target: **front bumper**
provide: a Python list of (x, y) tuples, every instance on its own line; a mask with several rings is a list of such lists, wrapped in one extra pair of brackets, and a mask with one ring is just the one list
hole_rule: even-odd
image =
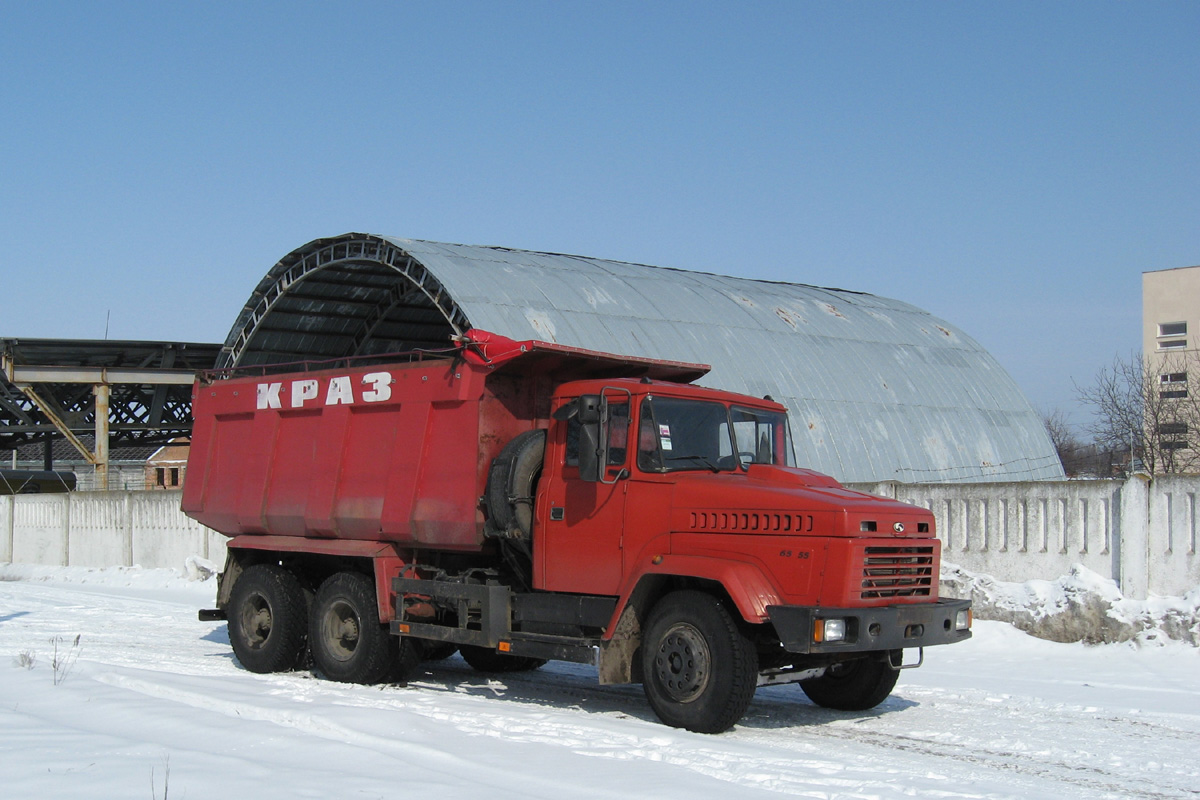
[[(768, 615), (785, 650), (796, 653), (815, 654), (876, 651), (923, 647), (960, 642), (971, 637), (971, 629), (957, 630), (955, 624), (958, 612), (970, 609), (970, 600), (944, 599), (932, 603), (863, 608), (829, 608), (794, 606), (767, 606)], [(845, 619), (846, 635), (844, 640), (834, 642), (814, 641), (816, 620)]]

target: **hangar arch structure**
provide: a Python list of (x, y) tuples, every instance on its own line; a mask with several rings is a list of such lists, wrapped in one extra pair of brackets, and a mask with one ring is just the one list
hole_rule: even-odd
[(759, 396), (769, 394), (790, 408), (798, 463), (850, 482), (950, 482), (1061, 479), (1064, 472), (1041, 421), (1012, 379), (987, 351), (960, 329), (910, 304), (865, 293), (556, 254), (350, 233), (305, 244), (280, 260), (259, 283), (229, 333), (216, 363), (221, 368), (263, 366), (448, 347), (452, 336), (476, 327), (519, 340), (534, 339), (609, 352), (712, 364), (703, 384)]

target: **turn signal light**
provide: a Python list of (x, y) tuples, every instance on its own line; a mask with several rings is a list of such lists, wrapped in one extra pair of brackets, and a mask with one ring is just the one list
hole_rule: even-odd
[(815, 621), (813, 635), (813, 641), (818, 643), (823, 642), (837, 642), (844, 641), (846, 637), (846, 620), (840, 619), (819, 619)]

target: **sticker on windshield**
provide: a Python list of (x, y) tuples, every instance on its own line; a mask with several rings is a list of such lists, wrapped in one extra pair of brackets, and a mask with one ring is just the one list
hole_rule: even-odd
[(668, 451), (672, 450), (670, 425), (665, 424), (659, 424), (659, 432), (662, 450)]

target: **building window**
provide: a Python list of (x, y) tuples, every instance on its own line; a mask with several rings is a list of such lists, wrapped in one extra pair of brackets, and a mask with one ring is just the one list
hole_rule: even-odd
[(170, 468), (169, 472), (170, 476), (170, 486), (175, 487), (179, 487), (179, 476), (180, 472), (179, 468)]
[(156, 474), (156, 485), (160, 487), (165, 487), (166, 470), (163, 468), (156, 468), (155, 472)]
[(1158, 337), (1179, 336), (1183, 336), (1187, 334), (1187, 322), (1172, 322), (1170, 323), (1159, 323), (1159, 330)]
[(1171, 399), (1184, 398), (1188, 396), (1188, 390), (1187, 386), (1188, 378), (1186, 371), (1176, 373), (1160, 374), (1160, 398), (1167, 399)]
[(1185, 349), (1187, 345), (1186, 337), (1187, 333), (1187, 322), (1182, 322), (1158, 323), (1158, 350), (1167, 350)]
[(1187, 438), (1189, 429), (1187, 423), (1177, 422), (1159, 424), (1156, 430), (1160, 436), (1172, 438), (1160, 440), (1161, 449), (1169, 451), (1189, 449)]

